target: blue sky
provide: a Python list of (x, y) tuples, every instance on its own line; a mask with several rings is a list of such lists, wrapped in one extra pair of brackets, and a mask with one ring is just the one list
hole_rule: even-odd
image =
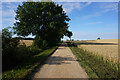
[[(61, 4), (63, 5), (63, 9), (67, 14), (71, 20), (69, 23), (69, 30), (73, 32), (73, 34), (72, 38), (76, 40), (86, 40), (97, 39), (95, 38), (100, 37), (102, 39), (114, 39), (118, 38), (118, 3), (116, 2), (58, 2), (56, 3)], [(16, 10), (18, 4), (22, 4), (19, 2), (2, 2), (2, 28), (4, 28), (10, 26), (12, 27), (15, 21), (14, 16), (15, 18), (15, 14), (14, 10)], [(64, 40), (69, 39), (66, 37), (64, 37)]]

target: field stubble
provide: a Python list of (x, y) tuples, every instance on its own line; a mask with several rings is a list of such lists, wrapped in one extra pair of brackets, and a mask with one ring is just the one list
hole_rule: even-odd
[[(83, 44), (79, 44), (78, 47), (79, 48), (83, 48), (83, 49), (91, 52), (97, 55), (103, 56), (105, 60), (106, 59), (109, 59), (107, 60), (111, 61), (115, 63), (118, 63), (118, 57), (119, 59), (118, 50), (118, 39), (107, 39), (103, 40), (90, 40), (84, 41), (80, 41), (78, 42)], [(78, 43), (77, 41), (76, 43)]]
[(31, 46), (33, 42), (33, 40), (20, 40), (20, 45), (26, 44), (24, 45), (28, 46)]

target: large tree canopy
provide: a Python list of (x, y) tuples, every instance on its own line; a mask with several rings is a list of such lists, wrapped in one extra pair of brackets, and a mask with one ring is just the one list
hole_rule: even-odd
[(36, 36), (36, 40), (38, 40), (38, 43), (36, 44), (40, 45), (43, 41), (48, 43), (48, 45), (52, 45), (55, 44), (60, 41), (61, 37), (62, 39), (64, 35), (68, 34), (69, 30), (68, 32), (68, 23), (70, 19), (63, 10), (62, 5), (59, 5), (53, 2), (23, 2), (21, 6), (20, 4), (17, 8), (16, 13), (16, 17), (14, 18), (18, 21), (13, 25), (15, 25), (14, 30), (15, 28), (15, 32), (19, 35), (24, 36), (29, 36), (27, 35), (31, 34)]

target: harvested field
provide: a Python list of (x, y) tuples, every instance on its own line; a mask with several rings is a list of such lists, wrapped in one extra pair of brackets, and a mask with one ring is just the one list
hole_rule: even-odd
[(111, 43), (118, 44), (118, 39), (105, 39), (101, 40), (89, 40), (86, 42), (92, 42), (95, 43), (93, 42), (102, 43)]
[(34, 40), (20, 40), (20, 44), (21, 46), (24, 42), (26, 46), (28, 46), (32, 45), (33, 41)]
[(103, 56), (104, 58), (109, 60), (113, 62), (118, 62), (118, 39), (106, 39), (102, 40), (95, 40), (81, 41), (83, 42), (79, 41), (79, 43), (77, 42), (78, 43), (78, 47), (81, 48), (85, 49), (86, 50), (95, 53), (93, 54), (97, 54)]

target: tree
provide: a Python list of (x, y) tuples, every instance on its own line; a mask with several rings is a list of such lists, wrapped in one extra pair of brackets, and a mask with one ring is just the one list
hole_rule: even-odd
[(35, 44), (39, 46), (40, 47), (44, 47), (41, 45), (47, 44), (49, 44), (45, 46), (52, 46), (57, 44), (64, 35), (68, 34), (69, 30), (68, 32), (68, 23), (66, 23), (70, 21), (70, 19), (63, 10), (62, 5), (59, 5), (53, 2), (23, 2), (21, 6), (20, 4), (17, 8), (16, 13), (16, 17), (14, 18), (18, 21), (14, 24), (15, 26), (14, 25), (15, 32), (19, 35), (24, 36), (28, 36), (30, 34), (35, 35)]
[(71, 41), (71, 36), (73, 35), (72, 32), (68, 31), (65, 32), (67, 32), (66, 35), (67, 36), (70, 38)]
[(97, 40), (100, 40), (100, 37), (98, 37)]

